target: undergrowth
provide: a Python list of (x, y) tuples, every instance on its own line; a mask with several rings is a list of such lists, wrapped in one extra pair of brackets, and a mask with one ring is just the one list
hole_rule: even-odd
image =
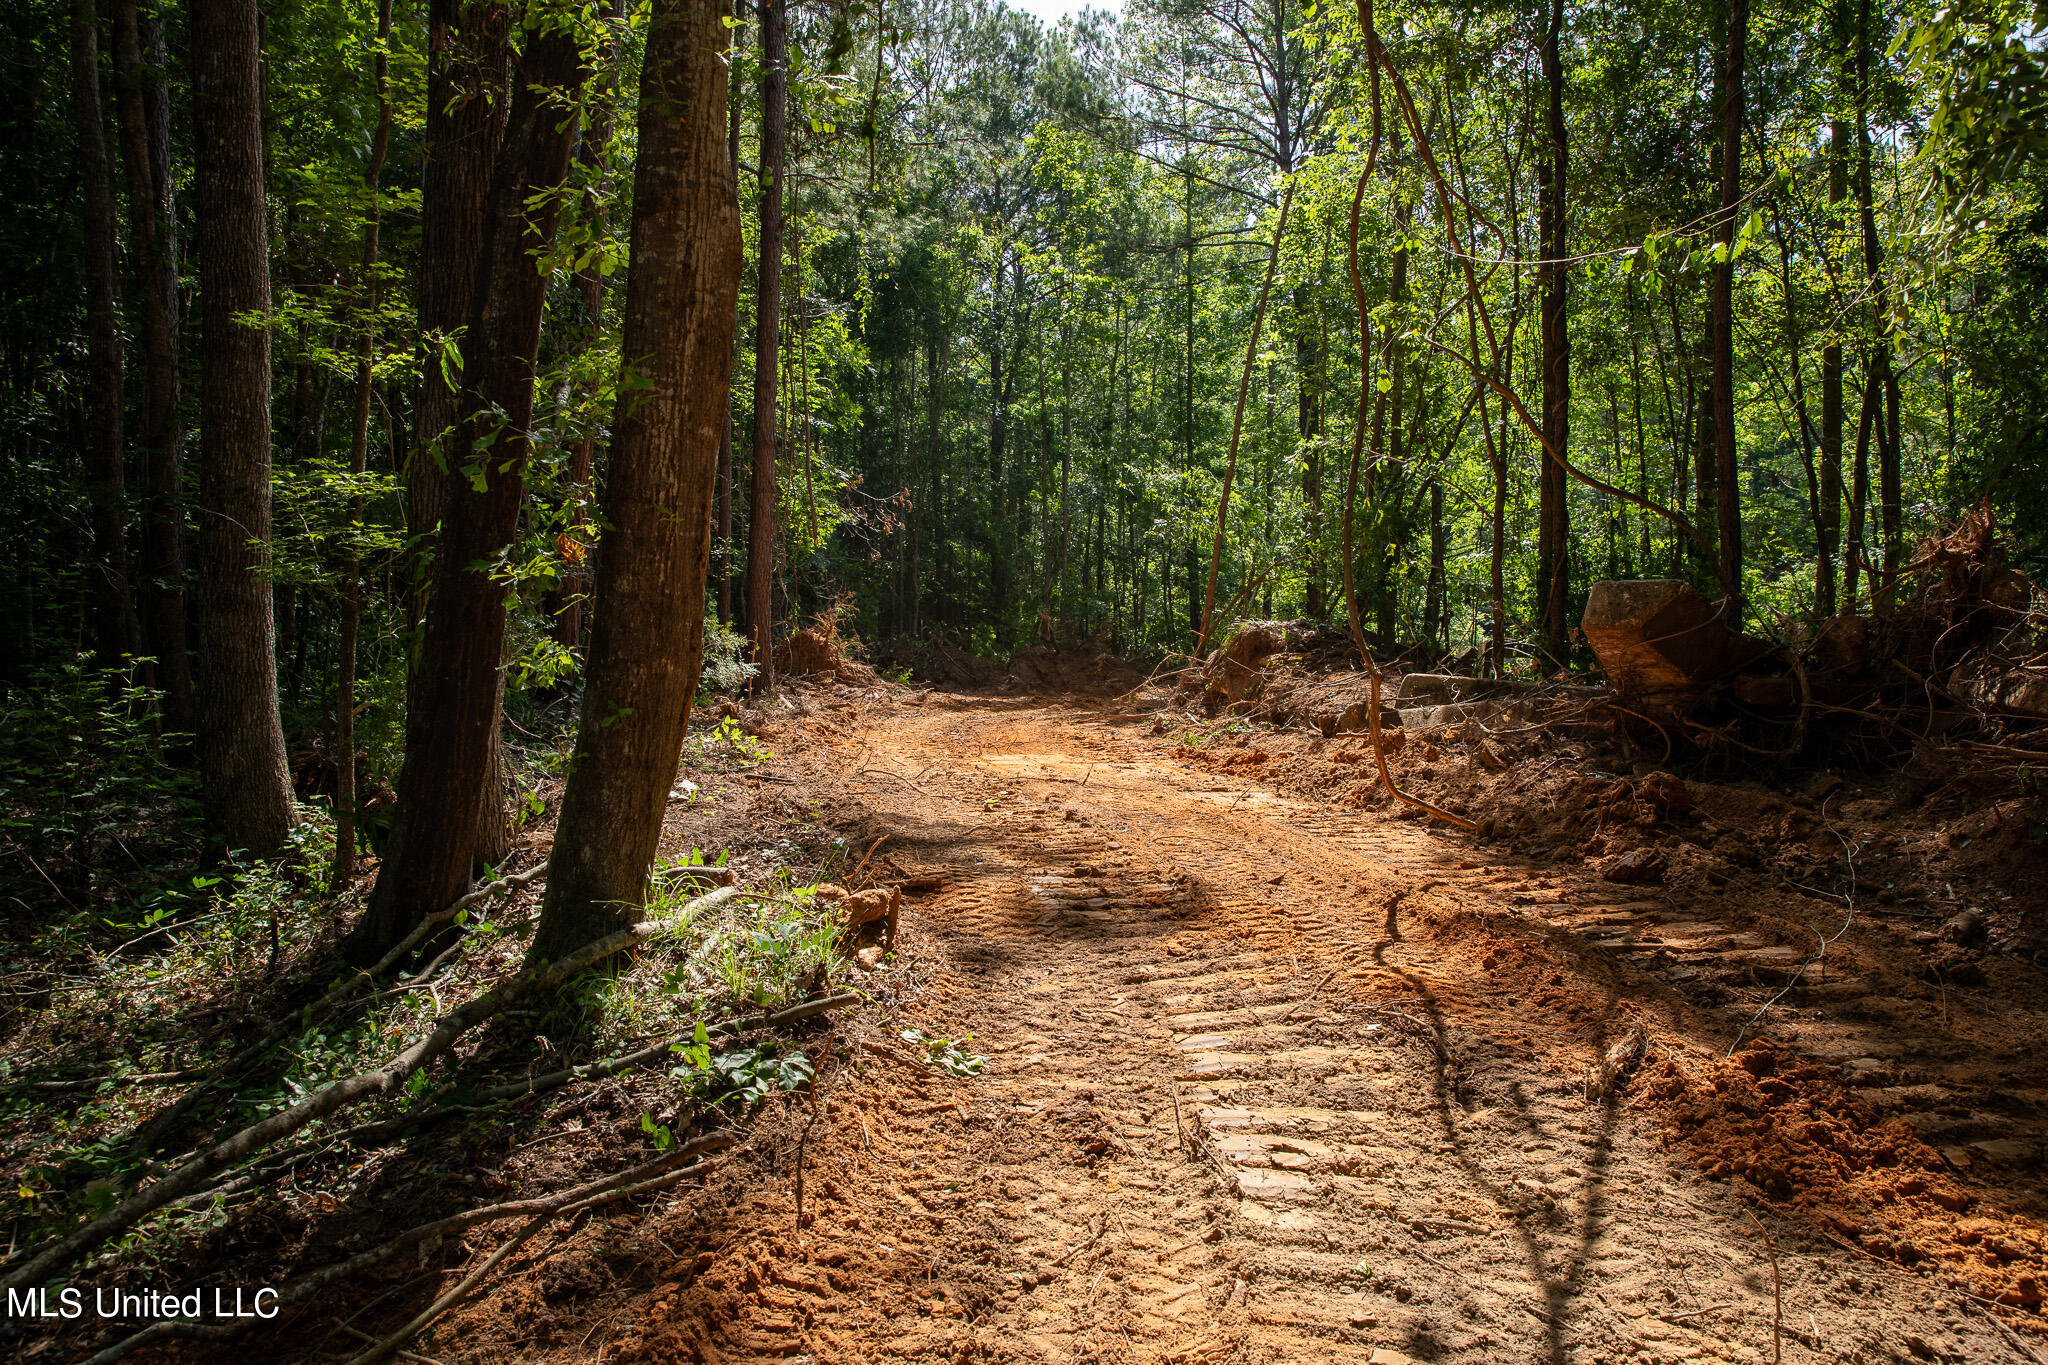
[[(146, 1166), (128, 1138), (199, 1071), (234, 1054), (284, 1002), (317, 994), (334, 912), (329, 887), (298, 868), (324, 868), (328, 826), (308, 820), (297, 857), (278, 864), (238, 865), (191, 888), (206, 908), (146, 927), (140, 940), (109, 951), (78, 941), (77, 966), (61, 983), (46, 983), (33, 1008), (18, 1007), (0, 1038), (0, 1161), (12, 1185), (10, 1234), (18, 1246), (63, 1232), (107, 1209), (135, 1188)], [(823, 990), (840, 961), (840, 927), (809, 885), (779, 885), (774, 894), (747, 892), (710, 906), (700, 879), (678, 872), (705, 862), (695, 850), (655, 877), (645, 915), (669, 923), (620, 973), (590, 973), (508, 1019), (525, 1021), (463, 1060), (448, 1058), (413, 1076), (401, 1092), (353, 1111), (344, 1124), (420, 1111), (487, 1079), (515, 1051), (518, 1068), (547, 1067), (617, 1055), (665, 1037), (684, 1040), (666, 1080), (679, 1100), (746, 1107), (775, 1091), (801, 1087), (813, 1074), (809, 1057), (771, 1042), (719, 1047), (710, 1032), (727, 1020), (773, 1012)], [(502, 901), (463, 919), (461, 945), (444, 964), (416, 979), (385, 982), (356, 1007), (288, 1036), (262, 1067), (206, 1099), (182, 1131), (186, 1138), (228, 1131), (283, 1110), (329, 1083), (379, 1065), (430, 1029), (435, 1018), (517, 971), (534, 919)], [(106, 1255), (134, 1262), (166, 1256), (220, 1223), (221, 1209), (205, 1203), (150, 1224)], [(334, 1135), (325, 1123), (312, 1125), (278, 1153), (316, 1154)], [(351, 1164), (333, 1155), (325, 1181), (338, 1194), (351, 1180)], [(470, 1121), (480, 1136), (512, 1117), (482, 1113)], [(297, 1177), (303, 1189), (318, 1188), (323, 1178), (309, 1168)]]

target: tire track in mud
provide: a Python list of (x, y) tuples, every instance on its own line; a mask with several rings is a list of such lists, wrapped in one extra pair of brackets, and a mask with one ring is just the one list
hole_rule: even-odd
[[(862, 736), (837, 800), (919, 886), (905, 917), (950, 963), (935, 1009), (991, 1058), (983, 1077), (934, 1076), (889, 1039), (868, 1040), (877, 1065), (820, 1100), (806, 1222), (777, 1204), (725, 1243), (723, 1276), (663, 1286), (612, 1360), (1307, 1362), (1771, 1360), (1773, 1269), (1736, 1196), (1669, 1158), (1623, 1096), (1587, 1101), (1579, 1072), (1626, 1023), (1618, 990), (1599, 1026), (1549, 1007), (1542, 988), (1498, 978), (1457, 939), (1449, 895), (1516, 901), (1528, 880), (1423, 832), (1173, 767), (1073, 709), (900, 710)], [(2009, 1346), (1923, 1278), (1845, 1257), (1788, 1222), (1769, 1219), (1782, 1293), (1786, 1360), (1997, 1359)], [(1641, 931), (1652, 908), (1625, 895), (1564, 911)]]

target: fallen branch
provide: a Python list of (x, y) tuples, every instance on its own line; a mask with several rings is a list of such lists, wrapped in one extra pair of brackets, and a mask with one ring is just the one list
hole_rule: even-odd
[(200, 1070), (123, 1075), (119, 1074), (70, 1079), (58, 1079), (22, 1082), (0, 1088), (0, 1095), (24, 1092), (63, 1093), (94, 1089), (110, 1081), (116, 1085), (149, 1086), (184, 1084), (206, 1074)]
[[(414, 1362), (418, 1365), (442, 1365), (438, 1360), (407, 1350), (399, 1350), (394, 1353), (401, 1359)], [(346, 1323), (338, 1323), (339, 1329), (347, 1334), (365, 1342), (373, 1342), (377, 1339), (358, 1328)]]
[(911, 780), (887, 769), (879, 768), (865, 768), (860, 770), (860, 775), (878, 775), (887, 776), (902, 783), (907, 787), (921, 795), (929, 796), (930, 794)]
[[(1380, 686), (1381, 680), (1378, 668), (1368, 653), (1364, 655), (1370, 672), (1371, 697), (1368, 712), (1369, 737), (1382, 786), (1393, 797), (1436, 818), (1468, 831), (1477, 831), (1477, 823), (1451, 813), (1400, 789), (1392, 778), (1386, 759), (1381, 727)], [(1361, 638), (1360, 645), (1362, 655), (1364, 650)]]
[[(69, 1236), (15, 1255), (0, 1288), (17, 1288), (40, 1283), (86, 1251), (123, 1232), (177, 1198), (196, 1189), (213, 1174), (362, 1099), (389, 1092), (429, 1062), (448, 1052), (462, 1035), (530, 993), (551, 989), (579, 972), (653, 936), (674, 921), (638, 924), (589, 944), (556, 963), (537, 970), (527, 970), (435, 1021), (430, 1033), (380, 1067), (330, 1084), (287, 1109), (248, 1127), (196, 1155), (159, 1180)], [(682, 919), (734, 895), (734, 888), (722, 888), (686, 905)]]

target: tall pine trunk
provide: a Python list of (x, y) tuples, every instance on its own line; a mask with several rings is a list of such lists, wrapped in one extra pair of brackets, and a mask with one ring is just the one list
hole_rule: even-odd
[(1856, 60), (1858, 80), (1856, 189), (1862, 242), (1872, 314), (1873, 335), (1868, 360), (1875, 401), (1888, 404), (1889, 413), (1872, 418), (1878, 454), (1878, 498), (1884, 589), (1888, 591), (1902, 554), (1902, 481), (1896, 414), (1896, 387), (1889, 336), (1891, 312), (1882, 245), (1877, 232), (1874, 210), (1873, 152), (1869, 110), (1874, 94), (1871, 69), (1871, 7), (1868, 0), (1861, 0), (1858, 11)]
[(1568, 298), (1570, 268), (1565, 264), (1569, 157), (1568, 132), (1563, 113), (1563, 70), (1560, 50), (1564, 0), (1552, 0), (1540, 57), (1547, 89), (1546, 136), (1548, 154), (1542, 166), (1539, 187), (1539, 236), (1543, 258), (1539, 326), (1541, 343), (1542, 391), (1537, 583), (1538, 606), (1545, 649), (1553, 667), (1564, 667), (1569, 657), (1570, 546), (1567, 460), (1570, 400)]
[(552, 960), (638, 919), (702, 659), (712, 493), (730, 379), (741, 259), (738, 208), (724, 141), (727, 35), (722, 0), (655, 0), (642, 78), (632, 232), (622, 355), (636, 383), (619, 412), (604, 506), (608, 528), (598, 557), (596, 601), (578, 742), (550, 860), (546, 898), (529, 961)]
[(492, 569), (515, 536), (524, 497), (536, 362), (547, 283), (539, 262), (553, 242), (576, 126), (576, 108), (587, 73), (575, 33), (545, 28), (528, 37), (491, 187), (473, 305), (465, 335), (460, 418), (446, 444), (447, 498), (398, 791), (398, 821), (368, 909), (347, 947), (354, 960), (377, 958), (426, 915), (447, 905), (468, 885), (477, 843), (476, 803), (491, 777), (506, 624), (506, 589)]
[(178, 272), (169, 134), (170, 112), (161, 26), (153, 14), (145, 22), (134, 0), (114, 0), (113, 47), (117, 80), (116, 99), (129, 218), (129, 258), (140, 306), (140, 344), (144, 371), (137, 464), (141, 559), (137, 598), (144, 649), (152, 656), (165, 719), (170, 729), (189, 733), (193, 724), (194, 696), (186, 630), (184, 537), (180, 484), (181, 451)]
[(198, 751), (202, 800), (210, 838), (216, 846), (268, 857), (282, 848), (295, 819), (279, 713), (270, 561), (270, 338), (265, 320), (271, 307), (265, 194), (259, 11), (256, 0), (195, 0), (190, 11), (195, 100), (195, 202), (203, 315), (201, 337), (201, 459), (197, 545), (199, 597)]
[[(722, 625), (731, 626), (733, 619), (733, 595), (735, 559), (734, 532), (735, 428), (730, 389), (719, 447), (715, 515), (714, 569), (717, 579), (717, 618)], [(741, 130), (740, 103), (729, 71), (727, 103), (727, 162), (733, 184), (737, 186)], [(744, 25), (741, 21), (734, 26), (732, 50), (737, 52), (743, 39)]]
[[(1820, 618), (1834, 615), (1837, 603), (1837, 561), (1841, 532), (1842, 470), (1844, 409), (1842, 348), (1838, 341), (1830, 340), (1822, 354), (1822, 414), (1819, 438), (1818, 498), (1820, 512), (1816, 572), (1815, 611)], [(1846, 123), (1838, 117), (1830, 122), (1828, 161), (1828, 196), (1831, 230), (1838, 226), (1839, 205), (1847, 196)]]
[[(418, 314), (424, 352), (414, 437), (406, 467), (408, 532), (417, 548), (407, 595), (415, 630), (428, 612), (439, 532), (454, 477), (443, 442), (461, 412), (459, 376), (472, 339), (465, 334), (474, 304), (489, 196), (507, 115), (508, 12), (503, 0), (430, 0), (420, 254), (417, 278)], [(489, 778), (478, 791), (475, 812), (477, 856), (495, 862), (510, 835), (500, 773), (502, 760), (493, 716)], [(416, 669), (408, 679), (407, 715), (417, 711), (423, 677)]]
[(100, 98), (98, 24), (93, 0), (72, 0), (71, 65), (73, 105), (82, 196), (81, 222), (86, 286), (87, 386), (83, 398), (87, 419), (86, 469), (93, 544), (90, 569), (96, 657), (101, 668), (114, 668), (141, 652), (140, 637), (130, 591), (126, 544), (126, 503), (123, 462), (123, 363), (122, 324), (117, 302), (117, 234)]
[[(377, 48), (374, 60), (374, 82), (380, 110), (364, 178), (368, 202), (362, 257), (362, 294), (351, 422), (351, 474), (358, 482), (366, 472), (374, 360), (378, 336), (377, 316), (381, 218), (380, 183), (393, 129), (393, 111), (388, 92), (388, 50), (392, 0), (379, 0)], [(354, 726), (362, 567), (359, 549), (352, 543), (345, 548), (341, 590), (335, 721), (336, 792), (334, 805), (336, 826), (333, 872), (336, 883), (345, 883), (354, 873), (357, 803)], [(357, 494), (349, 500), (347, 534), (354, 538), (363, 515), (363, 499)]]
[(783, 248), (785, 128), (787, 81), (784, 0), (762, 0), (759, 10), (762, 71), (759, 164), (760, 185), (751, 506), (747, 577), (747, 617), (756, 666), (768, 675), (773, 638), (773, 580), (775, 545), (779, 524), (777, 508), (777, 434), (776, 411), (779, 354), (780, 284)]
[(1709, 310), (1712, 352), (1711, 406), (1713, 411), (1715, 480), (1718, 490), (1718, 574), (1732, 620), (1744, 615), (1742, 506), (1737, 459), (1734, 393), (1732, 292), (1734, 265), (1732, 256), (1742, 195), (1740, 171), (1744, 69), (1749, 10), (1748, 0), (1727, 0), (1726, 34), (1717, 93), (1719, 97), (1721, 178), (1718, 235), (1723, 250), (1711, 273)]

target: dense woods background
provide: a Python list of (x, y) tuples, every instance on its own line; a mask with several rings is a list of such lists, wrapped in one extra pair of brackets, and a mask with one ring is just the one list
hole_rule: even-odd
[[(1193, 649), (1242, 616), (1343, 619), (1349, 584), (1370, 647), (1546, 676), (1585, 659), (1571, 627), (1595, 578), (1684, 576), (1764, 632), (1792, 636), (1881, 599), (1921, 536), (1981, 502), (2008, 528), (2020, 567), (2042, 567), (2048, 400), (2038, 363), (2048, 271), (2035, 11), (1827, 5), (1345, 5), (1157, 0), (1046, 25), (996, 3), (561, 6), (409, 0), (30, 0), (11, 6), (0, 109), (1, 495), (14, 538), (0, 575), (6, 893), (14, 907), (119, 902), (123, 915), (184, 894), (202, 829), (215, 851), (267, 856), (296, 841), (345, 877), (366, 840), (383, 862), (351, 951), (373, 958), (501, 857), (539, 767), (623, 739), (601, 766), (645, 769), (598, 822), (656, 799), (683, 706), (707, 641), (706, 688), (746, 686), (768, 643), (823, 610), (885, 662), (1083, 642), (1137, 658)], [(101, 835), (146, 808), (148, 847), (112, 852)], [(644, 877), (635, 852), (587, 903)], [(662, 23), (711, 34), (663, 57)], [(596, 575), (620, 575), (611, 626)]]

